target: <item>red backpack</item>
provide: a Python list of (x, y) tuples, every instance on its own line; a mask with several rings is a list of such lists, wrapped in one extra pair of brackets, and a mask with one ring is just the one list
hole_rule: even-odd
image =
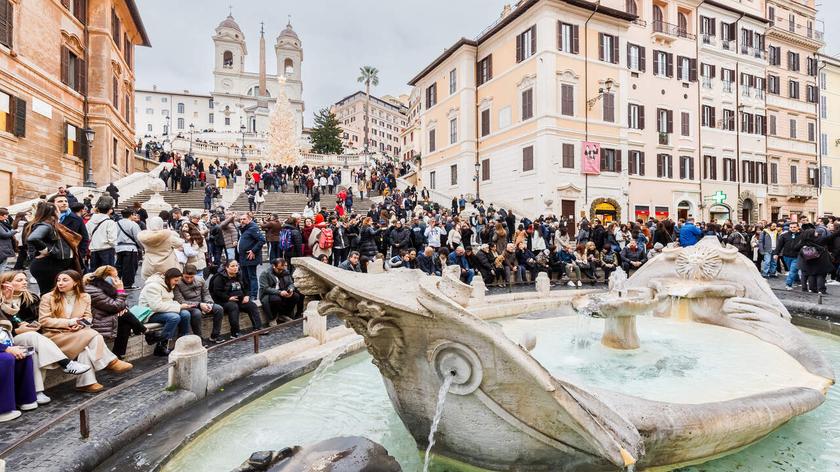
[(332, 229), (328, 228), (322, 228), (318, 240), (318, 244), (320, 249), (325, 250), (333, 248), (333, 233)]

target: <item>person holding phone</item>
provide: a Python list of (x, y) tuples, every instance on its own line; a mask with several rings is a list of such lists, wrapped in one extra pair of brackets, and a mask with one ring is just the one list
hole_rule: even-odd
[(218, 304), (214, 303), (204, 279), (198, 276), (198, 270), (193, 264), (186, 264), (180, 281), (175, 287), (173, 292), (175, 301), (189, 306), (188, 310), (191, 316), (190, 322), (192, 333), (202, 338), (202, 318), (204, 314), (212, 314), (213, 326), (209, 340), (212, 343), (221, 343), (220, 333), (222, 321), (224, 315), (223, 308)]
[(0, 274), (0, 325), (5, 323), (12, 333), (14, 345), (25, 348), (31, 352), (34, 369), (34, 380), (37, 403), (42, 405), (51, 402), (50, 398), (44, 394), (44, 379), (47, 369), (58, 367), (62, 368), (64, 372), (73, 375), (80, 375), (90, 370), (89, 366), (70, 360), (53, 341), (38, 332), (41, 327), (38, 320), (39, 297), (28, 290), (28, 283), (26, 274), (22, 271), (11, 271)]
[(133, 369), (132, 364), (119, 360), (114, 353), (109, 350), (102, 335), (92, 328), (91, 297), (84, 290), (81, 273), (71, 270), (59, 272), (53, 290), (42, 297), (39, 308), (39, 322), (45, 335), (53, 341), (62, 351), (69, 358), (91, 367), (91, 369), (79, 376), (76, 383), (77, 390), (87, 393), (97, 393), (105, 387), (96, 382), (94, 371), (105, 369), (120, 373)]

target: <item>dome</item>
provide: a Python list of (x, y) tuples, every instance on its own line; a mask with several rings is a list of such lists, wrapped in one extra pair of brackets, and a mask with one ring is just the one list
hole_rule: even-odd
[(241, 33), (242, 32), (239, 26), (234, 19), (232, 15), (229, 14), (227, 18), (220, 23), (217, 28), (230, 28), (235, 30)]
[(280, 34), (278, 38), (279, 39), (285, 37), (294, 38), (292, 39), (299, 40), (299, 38), (297, 34), (293, 29), (290, 23), (288, 23), (286, 27)]

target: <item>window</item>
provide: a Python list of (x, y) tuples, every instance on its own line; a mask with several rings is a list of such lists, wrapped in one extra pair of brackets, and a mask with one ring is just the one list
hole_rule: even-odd
[(86, 92), (86, 62), (83, 60), (67, 47), (63, 47), (61, 59), (61, 81), (77, 92), (82, 93)]
[(114, 8), (111, 8), (111, 32), (113, 41), (116, 43), (118, 50), (120, 46), (120, 41), (122, 37), (121, 30), (121, 26), (119, 18)]
[(574, 116), (574, 87), (569, 84), (561, 84), (561, 114), (567, 116)]
[(662, 10), (660, 6), (654, 4), (653, 9), (653, 30), (656, 32), (661, 32), (665, 31), (664, 25), (663, 20), (664, 22), (664, 15)]
[(736, 23), (726, 23), (721, 20), (721, 36), (722, 44), (724, 49), (730, 49), (730, 42), (735, 39), (736, 31)]
[(574, 25), (562, 22), (558, 22), (558, 49), (561, 51), (573, 54), (579, 54), (579, 29), (578, 25)]
[[(670, 110), (659, 108), (657, 110), (657, 131), (661, 134), (665, 133), (665, 134), (673, 132), (673, 112)], [(666, 143), (660, 143), (661, 144), (668, 144)]]
[(781, 48), (777, 46), (769, 46), (768, 48), (769, 60), (769, 64), (777, 66), (781, 64)]
[(81, 128), (69, 123), (65, 123), (65, 153), (77, 157), (82, 157), (82, 142), (83, 134)]
[(628, 127), (632, 129), (636, 129), (640, 130), (644, 129), (644, 106), (636, 104), (628, 104)]
[(429, 185), (430, 189), (435, 189), (436, 187), (436, 172), (432, 170), (429, 174)]
[(821, 186), (826, 187), (833, 187), (832, 171), (832, 167), (828, 166), (822, 166), (820, 170), (820, 174)]
[(771, 163), (770, 166), (770, 184), (778, 184), (778, 163)]
[(481, 162), (481, 175), (482, 181), (486, 181), (490, 180), (490, 160), (488, 159), (483, 159)]
[(529, 88), (521, 93), (522, 121), (524, 121), (533, 118), (534, 113), (533, 106), (533, 89)]
[(490, 108), (482, 110), (481, 115), (481, 136), (486, 136), (490, 134)]
[(656, 51), (655, 49), (654, 53), (654, 75), (665, 77), (673, 77), (673, 56), (671, 53), (667, 53), (663, 51)]
[(716, 126), (715, 113), (715, 108), (707, 105), (702, 105), (702, 112), (701, 125), (704, 127), (709, 127), (713, 128)]
[(214, 113), (209, 113), (208, 116), (208, 123), (210, 124), (214, 124)]
[(115, 137), (112, 140), (112, 165), (117, 167), (118, 163), (118, 141)]
[(806, 98), (807, 102), (812, 103), (817, 103), (818, 99), (818, 90), (815, 85), (808, 84), (806, 87)]
[(692, 156), (680, 156), (680, 169), (679, 171), (680, 175), (680, 179), (694, 180), (694, 160)]
[(735, 76), (735, 72), (733, 69), (729, 69), (721, 68), (721, 79), (723, 83), (723, 91), (728, 93), (732, 93), (732, 85), (734, 82)]
[(615, 122), (615, 95), (611, 93), (604, 93), (602, 98), (603, 104), (603, 120), (607, 122)]
[(767, 135), (766, 120), (766, 116), (756, 114), (754, 115), (755, 123), (755, 134), (763, 135)]
[(662, 178), (673, 178), (672, 156), (669, 154), (657, 154), (657, 177)]
[(478, 62), (477, 69), (478, 84), (479, 86), (487, 82), (492, 79), (492, 54), (483, 59)]
[(716, 36), (716, 30), (715, 32), (716, 23), (715, 19), (703, 16), (700, 16), (700, 33), (703, 37), (703, 43), (711, 43), (711, 38)]
[(681, 136), (690, 136), (690, 112), (681, 112)]
[(631, 150), (628, 157), (628, 173), (631, 175), (636, 175), (645, 176), (645, 153), (641, 151)]
[(620, 150), (605, 148), (601, 147), (601, 171), (612, 172), (621, 172), (622, 168), (621, 157), (621, 152)]
[(723, 166), (723, 181), (730, 181), (734, 182), (737, 181), (737, 175), (736, 160), (732, 158), (723, 158), (722, 162)]
[(527, 30), (516, 37), (516, 61), (521, 62), (535, 54), (536, 48), (536, 26), (534, 25)]
[(637, 15), (637, 6), (635, 0), (626, 0), (625, 5), (625, 11), (630, 14), (633, 15)]
[(797, 123), (795, 119), (790, 119), (789, 121), (790, 125), (789, 130), (789, 137), (792, 138), (796, 138), (797, 136)]
[(677, 76), (678, 80), (685, 82), (696, 81), (696, 60), (688, 58), (689, 57), (678, 56), (677, 61)]
[(449, 76), (449, 92), (450, 94), (454, 94), (457, 88), (457, 69), (454, 69), (450, 71)]
[(147, 131), (151, 133), (153, 130), (153, 126), (152, 124), (148, 124), (147, 127)]
[(455, 187), (458, 183), (458, 168), (457, 164), (454, 164), (450, 166), (450, 185)]
[(808, 122), (807, 124), (808, 136), (808, 141), (813, 142), (815, 142), (816, 138), (816, 124), (813, 122)]
[(169, 110), (167, 109), (162, 109), (161, 111), (161, 115), (165, 117), (168, 116), (169, 116)]
[(712, 89), (712, 81), (715, 77), (716, 73), (716, 67), (713, 65), (702, 63), (700, 69), (700, 73), (702, 80), (701, 79), (703, 88)]
[(788, 51), (787, 58), (787, 66), (788, 70), (793, 71), (800, 71), (800, 55), (792, 51)]
[(791, 165), (790, 166), (790, 184), (794, 184), (798, 183), (797, 166), (798, 165), (793, 164)]
[(119, 111), (119, 86), (118, 79), (115, 75), (112, 79), (112, 105)]
[(827, 107), (827, 97), (823, 95), (823, 96), (820, 97), (820, 115), (822, 119), (826, 119), (828, 118)]
[(178, 103), (177, 106), (177, 113), (182, 114), (186, 113), (185, 112), (185, 104), (183, 103)]
[(645, 48), (641, 46), (629, 43), (627, 45), (627, 67), (631, 70), (641, 72), (645, 72)]
[(683, 38), (687, 37), (688, 31), (688, 20), (686, 14), (682, 12), (678, 12), (678, 35)]
[(618, 46), (619, 40), (618, 36), (615, 36), (603, 33), (599, 33), (599, 60), (610, 63), (617, 64), (619, 60), (618, 57)]
[(449, 121), (450, 140), (450, 144), (455, 144), (457, 141), (457, 120), (458, 119), (454, 118)]
[(522, 149), (522, 171), (526, 172), (534, 170), (534, 150), (533, 146), (529, 146)]
[(776, 135), (776, 116), (774, 115), (769, 115), (768, 118), (769, 131), (769, 135), (774, 136)]
[(232, 68), (233, 66), (233, 53), (230, 51), (225, 51), (223, 54), (223, 68)]
[(123, 45), (123, 50), (125, 62), (130, 70), (133, 66), (133, 45), (130, 40), (127, 34), (124, 34)]
[(10, 133), (21, 138), (25, 136), (26, 114), (26, 100), (1, 92), (0, 93), (0, 132)]
[(749, 134), (753, 134), (754, 128), (753, 115), (749, 113), (741, 112), (741, 132)]
[(131, 94), (127, 92), (124, 98), (124, 107), (123, 109), (125, 121), (129, 123), (131, 122)]
[(428, 133), (428, 145), (429, 153), (435, 152), (436, 148), (435, 138), (436, 136), (436, 131), (435, 129), (431, 129)]
[(436, 82), (426, 89), (426, 108), (429, 109), (435, 105), (436, 105), (437, 101)]
[(799, 99), (799, 84), (797, 81), (791, 80), (789, 82), (789, 97), (793, 99)]
[(717, 180), (717, 160), (715, 156), (709, 155), (705, 155), (703, 158), (704, 165), (703, 168), (703, 178), (710, 180)]
[(826, 133), (821, 133), (820, 138), (820, 153), (821, 155), (825, 155), (827, 154), (828, 144), (828, 137)]
[(177, 129), (182, 130), (185, 128), (185, 122), (184, 118), (178, 118), (177, 121)]
[(723, 112), (723, 117), (722, 122), (720, 128), (724, 130), (731, 131), (736, 131), (735, 124), (735, 114), (734, 110), (724, 109)]
[(573, 144), (567, 143), (562, 143), (562, 168), (573, 169), (575, 168), (575, 149)]
[(767, 88), (769, 93), (777, 95), (780, 93), (780, 84), (779, 77), (774, 75), (767, 75)]

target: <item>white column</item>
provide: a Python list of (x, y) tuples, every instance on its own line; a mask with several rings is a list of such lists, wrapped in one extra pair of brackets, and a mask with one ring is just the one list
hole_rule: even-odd
[(169, 355), (169, 361), (176, 364), (169, 369), (168, 378), (168, 386), (193, 392), (198, 399), (206, 397), (208, 384), (207, 351), (202, 344), (201, 337), (194, 335), (189, 335), (180, 338), (175, 342), (175, 347)]

